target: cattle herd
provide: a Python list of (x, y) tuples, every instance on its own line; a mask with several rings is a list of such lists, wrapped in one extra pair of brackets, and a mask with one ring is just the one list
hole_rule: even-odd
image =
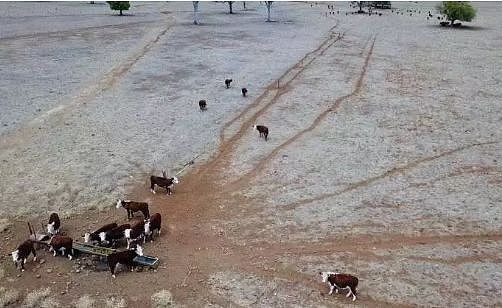
[[(106, 257), (109, 269), (114, 279), (117, 265), (120, 264), (134, 270), (134, 259), (138, 256), (143, 256), (143, 249), (140, 243), (145, 244), (148, 239), (153, 241), (155, 231), (159, 237), (161, 233), (161, 213), (150, 214), (148, 203), (119, 199), (116, 204), (117, 209), (122, 208), (126, 209), (128, 222), (123, 224), (111, 223), (106, 224), (91, 232), (87, 232), (83, 236), (84, 243), (100, 247), (107, 247), (116, 248), (123, 243), (127, 243), (126, 250), (112, 252)], [(74, 254), (73, 249), (73, 240), (70, 236), (60, 234), (61, 222), (57, 213), (52, 213), (47, 224), (47, 232), (50, 237), (49, 250), (55, 257), (58, 253), (72, 260)], [(322, 282), (328, 283), (330, 287), (330, 294), (341, 289), (348, 289), (347, 297), (352, 296), (352, 300), (356, 300), (356, 288), (358, 284), (358, 279), (351, 275), (332, 272), (320, 272)], [(24, 266), (30, 254), (33, 254), (33, 262), (37, 257), (33, 239), (28, 239), (22, 243), (10, 254), (15, 265), (19, 270), (24, 271)], [(180, 182), (176, 176), (168, 178), (164, 170), (161, 177), (152, 175), (150, 179), (150, 190), (154, 195), (156, 186), (166, 189), (168, 195), (173, 193), (174, 185)], [(253, 129), (258, 130), (259, 136), (268, 141), (268, 127), (261, 125), (254, 125)], [(207, 104), (205, 100), (199, 100), (199, 106), (202, 111), (207, 109)], [(232, 79), (225, 79), (225, 87), (229, 89)], [(241, 93), (245, 97), (248, 91), (246, 88), (242, 88)]]

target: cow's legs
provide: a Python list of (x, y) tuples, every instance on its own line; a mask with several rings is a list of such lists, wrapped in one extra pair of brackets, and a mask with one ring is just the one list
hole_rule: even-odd
[(335, 289), (335, 286), (334, 285), (330, 285), (330, 288), (329, 295), (331, 295)]

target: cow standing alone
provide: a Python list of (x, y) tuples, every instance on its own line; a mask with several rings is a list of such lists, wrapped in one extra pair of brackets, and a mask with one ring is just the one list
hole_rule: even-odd
[(60, 224), (61, 226), (59, 217), (57, 213), (52, 213), (50, 216), (49, 221), (47, 225), (47, 230), (49, 234), (53, 235), (59, 233), (60, 226)]
[(330, 286), (330, 290), (329, 294), (331, 295), (333, 293), (334, 289), (337, 294), (339, 289), (348, 289), (349, 291), (345, 297), (349, 297), (351, 294), (353, 298), (352, 300), (355, 301), (357, 292), (356, 288), (358, 284), (358, 278), (352, 275), (344, 274), (333, 272), (319, 272), (322, 278), (322, 282), (327, 282)]
[(166, 173), (165, 171), (162, 172), (163, 176), (164, 177), (153, 176), (153, 174), (150, 178), (151, 184), (151, 191), (154, 195), (155, 193), (155, 186), (164, 187), (166, 190), (168, 195), (172, 194), (172, 189), (174, 188), (174, 184), (178, 184), (179, 182), (178, 178), (176, 176), (171, 178), (167, 178)]
[(268, 127), (261, 125), (255, 125), (254, 128), (255, 129), (259, 132), (259, 136), (261, 137), (263, 136), (265, 140), (266, 141), (267, 141), (268, 135), (269, 132)]
[(142, 212), (143, 215), (145, 219), (149, 219), (149, 214), (148, 203), (144, 202), (140, 202), (125, 200), (120, 200), (120, 198), (117, 202), (116, 207), (117, 209), (121, 207), (125, 208), (127, 211), (127, 218), (130, 219), (132, 218), (135, 212)]

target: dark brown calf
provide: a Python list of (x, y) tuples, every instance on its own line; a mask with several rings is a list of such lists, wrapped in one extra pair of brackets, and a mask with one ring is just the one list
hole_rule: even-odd
[(18, 246), (17, 250), (14, 251), (10, 254), (16, 267), (22, 271), (24, 271), (24, 264), (26, 263), (28, 256), (32, 253), (34, 257), (33, 256), (33, 261), (36, 261), (36, 253), (33, 242), (30, 240), (26, 240)]
[(148, 203), (144, 202), (128, 201), (121, 200), (119, 199), (116, 205), (117, 209), (121, 207), (125, 208), (127, 211), (127, 215), (128, 219), (132, 218), (135, 212), (141, 212), (143, 215), (145, 219), (149, 218), (149, 214)]
[(259, 132), (260, 137), (262, 137), (263, 136), (267, 142), (268, 134), (269, 132), (268, 127), (261, 125), (255, 125), (254, 128), (255, 129)]
[(134, 268), (134, 259), (137, 255), (142, 256), (143, 252), (142, 247), (138, 245), (135, 250), (130, 250), (115, 252), (107, 256), (107, 262), (113, 278), (115, 278), (115, 272), (117, 264), (121, 264), (126, 266), (132, 270), (133, 272)]
[(66, 255), (70, 260), (72, 259), (73, 251), (72, 247), (73, 241), (71, 237), (65, 236), (60, 236), (56, 235), (51, 238), (49, 245), (49, 251), (53, 251), (54, 252), (54, 256), (56, 256), (58, 251), (62, 250), (62, 255)]
[(330, 286), (330, 290), (329, 294), (331, 295), (334, 289), (337, 294), (339, 289), (348, 289), (349, 291), (346, 297), (353, 296), (352, 300), (355, 301), (357, 293), (356, 289), (358, 284), (358, 278), (351, 275), (332, 272), (319, 272), (322, 278), (322, 282), (327, 282)]

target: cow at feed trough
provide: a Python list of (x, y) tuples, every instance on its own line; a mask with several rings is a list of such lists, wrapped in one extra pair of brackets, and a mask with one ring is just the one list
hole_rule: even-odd
[(141, 246), (137, 245), (135, 250), (130, 250), (115, 252), (107, 256), (107, 260), (109, 268), (113, 278), (115, 278), (115, 272), (117, 264), (121, 264), (126, 266), (130, 268), (132, 273), (134, 269), (134, 258), (137, 256), (143, 256), (143, 251)]
[[(151, 186), (151, 191), (154, 195), (155, 193), (155, 186), (164, 187), (166, 190), (168, 195), (171, 195), (174, 188), (174, 184), (178, 184), (179, 182), (178, 178), (175, 176), (171, 178), (167, 178), (166, 173), (165, 171), (162, 172), (163, 176), (164, 177), (153, 176), (153, 174), (150, 178)], [(144, 217), (147, 218), (149, 217)]]
[(154, 213), (150, 218), (145, 224), (144, 227), (144, 233), (145, 235), (144, 242), (146, 242), (147, 237), (150, 237), (152, 242), (153, 242), (153, 232), (157, 229), (157, 233), (160, 237), (161, 229), (161, 214), (159, 213)]
[(86, 243), (97, 242), (95, 241), (99, 242), (101, 241), (99, 235), (102, 232), (106, 232), (118, 227), (117, 223), (111, 223), (105, 225), (91, 233), (85, 233), (83, 237), (84, 237), (84, 242)]
[(60, 225), (60, 221), (59, 217), (57, 213), (52, 213), (49, 218), (49, 221), (47, 225), (47, 232), (51, 235), (57, 234), (59, 233)]
[(99, 242), (104, 244), (106, 245), (110, 244), (113, 246), (116, 242), (121, 240), (125, 238), (125, 230), (130, 229), (132, 225), (128, 224), (123, 224), (111, 230), (104, 232), (100, 232), (99, 235)]
[(322, 278), (322, 282), (328, 283), (330, 287), (329, 295), (331, 295), (335, 289), (335, 293), (338, 293), (338, 289), (348, 289), (349, 291), (345, 297), (352, 295), (352, 301), (356, 300), (357, 291), (356, 290), (358, 283), (358, 278), (352, 275), (344, 274), (333, 272), (319, 272), (319, 274)]
[(227, 90), (229, 88), (231, 83), (233, 80), (231, 79), (225, 79), (225, 83)]
[(263, 136), (265, 140), (266, 141), (267, 141), (268, 135), (269, 132), (268, 127), (261, 125), (254, 125), (254, 127), (253, 128), (257, 130), (259, 132), (259, 136), (261, 137)]
[(123, 200), (119, 199), (117, 202), (116, 207), (118, 210), (121, 206), (127, 210), (127, 218), (130, 219), (133, 217), (135, 212), (141, 212), (143, 215), (145, 219), (149, 218), (149, 214), (148, 203), (144, 202), (139, 202), (127, 200)]
[(12, 256), (12, 259), (15, 265), (20, 271), (24, 271), (24, 265), (27, 261), (28, 256), (32, 253), (34, 257), (33, 256), (33, 261), (36, 261), (36, 252), (34, 246), (33, 241), (29, 240), (26, 240), (18, 246), (16, 250), (9, 254), (10, 255)]
[(127, 249), (131, 248), (131, 243), (136, 242), (136, 244), (139, 240), (144, 239), (145, 233), (144, 235), (145, 227), (145, 222), (142, 220), (140, 220), (135, 223), (131, 225), (131, 228), (124, 230), (124, 236), (127, 241)]
[(246, 97), (247, 92), (248, 92), (247, 88), (242, 88), (241, 90), (243, 97)]
[(199, 107), (201, 111), (203, 111), (207, 110), (207, 105), (206, 100), (200, 100), (199, 103)]
[(73, 256), (73, 241), (71, 237), (67, 236), (62, 236), (56, 235), (51, 238), (49, 245), (49, 250), (51, 253), (52, 251), (54, 256), (56, 256), (58, 251), (61, 251), (61, 254), (66, 256), (71, 260)]

